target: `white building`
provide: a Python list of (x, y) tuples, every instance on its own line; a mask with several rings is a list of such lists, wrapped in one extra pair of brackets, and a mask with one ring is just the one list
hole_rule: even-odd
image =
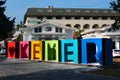
[(109, 30), (110, 26), (105, 26), (107, 27), (93, 29), (90, 29), (83, 32), (81, 34), (83, 38), (110, 38), (110, 36), (104, 35), (102, 34), (108, 33), (108, 28)]
[(61, 39), (71, 39), (74, 37), (72, 36), (74, 31), (75, 31), (75, 28), (72, 28), (68, 27), (58, 24), (51, 22), (46, 21), (44, 22), (43, 22), (40, 24), (35, 25), (23, 28), (19, 29), (22, 31), (23, 31), (23, 39), (24, 41), (39, 40), (47, 40), (58, 39), (56, 40)]
[[(113, 24), (116, 18), (120, 17), (120, 14), (118, 12), (114, 11), (111, 9), (101, 9), (85, 8), (87, 9), (79, 8), (55, 8), (51, 6), (50, 6), (46, 8), (28, 8), (28, 9), (25, 14), (24, 19), (24, 25), (26, 25), (26, 28), (23, 29), (24, 33), (24, 35), (23, 39), (26, 40), (31, 40), (36, 39), (34, 40), (45, 39), (61, 39), (65, 38), (69, 39), (72, 38), (72, 31), (74, 31), (73, 27), (74, 28), (78, 29), (76, 30), (85, 31), (82, 33), (83, 37), (83, 38), (90, 37), (102, 37), (109, 38), (113, 37), (106, 34), (107, 33), (106, 30), (111, 26), (109, 25)], [(57, 26), (60, 28), (58, 29), (62, 28), (62, 32), (61, 34), (61, 29), (60, 32), (56, 32), (56, 26)], [(40, 30), (42, 32), (37, 32), (38, 29), (39, 31), (39, 27), (41, 27)], [(48, 31), (46, 32), (47, 29), (46, 28), (50, 29), (52, 31)], [(44, 23), (40, 23), (44, 21), (48, 21)], [(50, 28), (51, 26), (52, 28), (52, 29)], [(106, 26), (108, 27), (105, 27)]]
[(78, 29), (84, 31), (88, 29), (92, 29), (99, 28), (110, 25), (114, 23), (114, 19), (118, 17), (120, 17), (120, 14), (116, 12), (111, 9), (102, 9), (86, 8), (55, 8), (51, 6), (50, 6), (46, 8), (28, 8), (28, 9), (25, 14), (24, 19), (24, 23), (27, 27), (28, 26), (39, 24), (42, 23), (40, 22), (46, 20), (52, 22), (53, 22), (69, 27), (77, 28)]
[(82, 33), (83, 36), (81, 37), (86, 38), (111, 38), (113, 42), (113, 49), (120, 49), (120, 29), (119, 29), (115, 31), (109, 31), (111, 32), (108, 31), (111, 26), (107, 26), (103, 28), (94, 29), (88, 30)]

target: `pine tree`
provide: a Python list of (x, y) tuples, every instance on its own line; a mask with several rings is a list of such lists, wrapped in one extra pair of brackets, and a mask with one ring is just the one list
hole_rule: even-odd
[[(108, 30), (109, 32), (112, 31), (113, 32), (119, 29), (120, 29), (120, 18), (119, 17), (115, 19), (115, 22), (110, 26), (112, 27)], [(120, 0), (116, 0), (118, 1), (114, 1), (110, 3), (111, 7), (112, 9), (113, 7), (113, 10), (119, 13), (120, 13)]]
[(19, 28), (23, 28), (24, 26), (23, 27), (23, 22), (21, 20), (20, 23), (16, 25), (16, 30), (19, 30)]
[(10, 21), (10, 17), (8, 17), (4, 14), (5, 10), (5, 6), (2, 6), (5, 4), (6, 0), (0, 0), (0, 42), (2, 40), (6, 40), (8, 38), (12, 37), (14, 28), (15, 18), (11, 20)]

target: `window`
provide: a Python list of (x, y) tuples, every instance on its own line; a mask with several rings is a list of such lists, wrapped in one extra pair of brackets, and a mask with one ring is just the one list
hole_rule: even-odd
[(47, 12), (52, 12), (51, 8), (50, 10), (47, 10)]
[(34, 31), (36, 34), (38, 32), (38, 28), (35, 28)]
[(42, 32), (42, 30), (40, 26), (38, 30), (40, 31), (38, 32)]
[(86, 13), (89, 13), (91, 11), (89, 10), (85, 10)]
[(62, 33), (62, 28), (59, 28), (59, 32)]
[(62, 28), (60, 28), (56, 27), (56, 32), (58, 32), (62, 33)]
[(46, 27), (45, 31), (52, 31), (52, 28), (50, 27)]
[(90, 29), (90, 25), (88, 24), (86, 24), (82, 27), (85, 29)]
[(117, 12), (112, 10), (111, 13), (115, 13)]
[(93, 17), (93, 20), (98, 20), (100, 18), (98, 17)]
[(80, 19), (80, 16), (76, 16), (75, 19)]
[(71, 16), (67, 16), (67, 17), (64, 18), (66, 19), (71, 19)]
[(57, 12), (61, 13), (63, 11), (60, 9), (58, 9)]
[(91, 18), (87, 16), (84, 17), (85, 20), (89, 20)]
[(117, 18), (115, 17), (111, 17), (111, 20), (115, 20)]
[(75, 12), (79, 12), (78, 13), (82, 11), (78, 10), (75, 10)]
[(109, 11), (106, 10), (102, 10), (103, 13), (107, 13)]
[(37, 19), (43, 19), (43, 17), (41, 16), (37, 16)]
[(47, 16), (46, 18), (48, 19), (52, 19), (52, 16)]
[(74, 28), (79, 29), (80, 29), (80, 25), (78, 24), (77, 23), (74, 27)]
[(67, 24), (64, 26), (71, 27), (71, 24)]
[(39, 28), (35, 28), (34, 31), (35, 33), (42, 32), (42, 30), (40, 26)]
[(42, 9), (38, 9), (37, 12), (43, 12), (43, 10)]
[(68, 9), (67, 11), (66, 9), (66, 12), (70, 12), (72, 11)]
[(56, 32), (58, 32), (58, 27), (56, 27)]
[(98, 13), (98, 10), (94, 10), (94, 13)]
[(101, 26), (102, 28), (107, 26), (107, 24), (104, 24)]
[(57, 16), (56, 19), (62, 19), (62, 17), (61, 16)]
[(97, 24), (95, 24), (91, 27), (94, 29), (95, 28), (99, 28), (99, 25)]
[(103, 20), (107, 20), (109, 18), (106, 17), (102, 17)]

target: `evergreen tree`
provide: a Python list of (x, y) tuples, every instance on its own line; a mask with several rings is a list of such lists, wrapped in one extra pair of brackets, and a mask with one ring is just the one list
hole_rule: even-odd
[[(110, 29), (107, 31), (112, 31), (113, 32), (119, 29), (120, 29), (120, 18), (118, 18), (120, 17), (116, 18), (114, 23), (112, 24)], [(111, 7), (112, 9), (113, 7), (113, 10), (119, 13), (120, 13), (120, 0), (116, 0), (118, 1), (114, 1), (110, 3)]]
[(23, 27), (23, 22), (21, 21), (20, 23), (16, 25), (16, 30), (19, 30), (19, 28), (23, 28), (24, 26)]
[(0, 0), (0, 42), (2, 40), (6, 40), (8, 38), (12, 37), (14, 28), (15, 18), (11, 20), (10, 21), (10, 17), (8, 17), (4, 14), (5, 8), (3, 5), (5, 4), (6, 0)]

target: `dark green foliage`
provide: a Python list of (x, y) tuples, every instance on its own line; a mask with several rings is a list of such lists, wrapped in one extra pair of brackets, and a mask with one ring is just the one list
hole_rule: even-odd
[(82, 30), (81, 30), (74, 32), (75, 38), (76, 39), (82, 39), (82, 35), (81, 34)]
[[(113, 32), (119, 29), (120, 29), (120, 18), (116, 18), (114, 23), (112, 24), (110, 29), (108, 30), (109, 32), (112, 31)], [(120, 0), (117, 0), (117, 2), (114, 1), (110, 3), (111, 7), (112, 8), (114, 8), (112, 9), (120, 13)]]
[(115, 22), (110, 26), (112, 27), (108, 30), (109, 32), (112, 31), (113, 32), (119, 29), (120, 29), (120, 18), (116, 18), (118, 19), (115, 19)]
[(5, 4), (6, 0), (2, 1), (4, 0), (0, 0), (0, 42), (2, 40), (6, 40), (8, 38), (12, 37), (14, 28), (15, 18), (11, 20), (10, 21), (10, 17), (7, 17), (4, 13), (5, 9), (6, 8), (2, 6)]
[(23, 35), (21, 34), (19, 34), (17, 38), (14, 40), (12, 41), (18, 42), (23, 40)]
[(24, 26), (23, 27), (23, 22), (21, 20), (20, 24), (17, 24), (16, 26), (16, 30), (19, 30), (19, 28), (23, 28)]

